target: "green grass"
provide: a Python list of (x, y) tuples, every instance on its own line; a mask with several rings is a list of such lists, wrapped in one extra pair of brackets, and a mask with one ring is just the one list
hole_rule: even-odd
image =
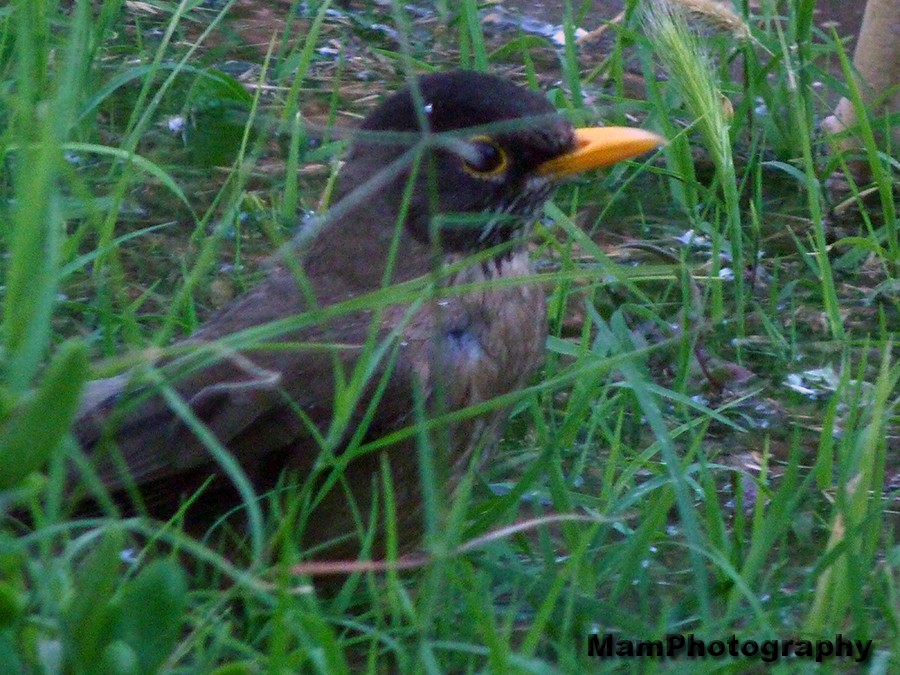
[[(415, 19), (400, 6), (329, 15), (328, 3), (274, 7), (284, 24), (266, 26), (254, 48), (228, 36), (252, 24), (230, 19), (233, 5), (88, 3), (15, 0), (0, 11), (0, 268), (3, 279), (0, 366), (0, 671), (137, 672), (349, 672), (574, 672), (607, 666), (586, 656), (588, 634), (611, 632), (637, 640), (687, 632), (710, 639), (831, 638), (837, 633), (874, 643), (873, 672), (900, 667), (897, 521), (899, 425), (897, 173), (885, 121), (865, 109), (858, 89), (843, 82), (851, 70), (844, 43), (812, 22), (812, 3), (762, 3), (745, 42), (702, 25), (703, 59), (679, 30), (649, 38), (642, 9), (630, 2), (623, 22), (610, 28), (608, 53), (559, 49), (533, 34), (485, 32), (474, 2), (444, 3), (434, 16)], [(189, 538), (177, 521), (71, 517), (63, 486), (66, 458), (80, 456), (67, 433), (84, 380), (146, 363), (261, 275), (261, 262), (294, 234), (299, 215), (327, 202), (343, 142), (336, 133), (313, 145), (297, 113), (344, 126), (413, 71), (456, 65), (511, 72), (548, 90), (553, 103), (579, 121), (636, 119), (671, 139), (661, 154), (562, 187), (537, 229), (535, 255), (549, 288), (551, 328), (544, 370), (526, 390), (489, 404), (513, 407), (507, 433), (489, 463), (448, 496), (425, 471), (430, 562), (415, 570), (356, 574), (326, 594), (288, 570), (303, 558), (289, 525), (303, 518), (300, 497), (261, 501), (239, 546)], [(824, 180), (845, 163), (816, 132), (816, 124), (844, 94), (857, 106), (872, 185), (851, 183), (850, 207), (836, 214)], [(630, 662), (633, 669), (740, 670), (759, 661)], [(311, 311), (282, 325), (248, 331), (231, 344), (256, 344), (288, 326), (323, 319)], [(375, 308), (415, 296), (415, 288), (391, 287), (359, 301)], [(557, 19), (569, 36), (594, 19), (575, 3)], [(447, 422), (436, 418), (411, 427), (428, 459), (429, 429)], [(365, 363), (341, 392), (346, 411), (359, 393)], [(624, 72), (644, 73), (647, 88), (639, 97), (625, 90)], [(170, 118), (186, 118), (184, 136), (166, 130)], [(242, 73), (225, 72), (232, 54), (242, 60)], [(741, 64), (745, 77), (732, 79), (730, 63)], [(693, 245), (675, 239), (691, 229)]]

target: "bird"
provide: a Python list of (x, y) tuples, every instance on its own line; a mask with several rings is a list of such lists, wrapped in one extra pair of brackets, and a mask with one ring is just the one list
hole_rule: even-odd
[(422, 451), (440, 468), (439, 487), (450, 491), (475, 454), (484, 455), (501, 433), (507, 410), (489, 402), (524, 387), (542, 363), (547, 331), (544, 290), (534, 279), (527, 246), (529, 231), (555, 186), (567, 176), (643, 154), (664, 142), (653, 132), (624, 127), (575, 128), (542, 94), (493, 74), (456, 70), (417, 76), (375, 108), (355, 131), (336, 181), (333, 203), (310, 233), (275, 256), (260, 283), (210, 316), (195, 332), (146, 365), (86, 384), (73, 433), (106, 491), (128, 503), (136, 494), (149, 515), (167, 519), (196, 494), (184, 513), (185, 519), (220, 516), (240, 502), (216, 447), (224, 449), (259, 495), (275, 487), (285, 470), (297, 479), (308, 512), (299, 527), (303, 549), (313, 558), (359, 556), (373, 526), (369, 552), (383, 551), (386, 495), (393, 500), (396, 530), (406, 551), (420, 545), (423, 529)]

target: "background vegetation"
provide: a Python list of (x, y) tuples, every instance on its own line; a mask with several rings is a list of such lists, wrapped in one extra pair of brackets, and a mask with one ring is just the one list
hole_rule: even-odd
[[(587, 635), (597, 631), (646, 640), (688, 631), (709, 639), (832, 638), (874, 639), (873, 673), (900, 667), (897, 518), (900, 485), (897, 348), (900, 252), (895, 198), (898, 166), (886, 131), (893, 120), (870, 113), (852, 82), (846, 40), (814, 24), (814, 1), (739, 3), (736, 15), (657, 10), (652, 20), (632, 1), (614, 23), (577, 41), (579, 28), (601, 25), (584, 4), (564, 3), (555, 30), (540, 30), (511, 10), (467, 1), (426, 6), (312, 3), (15, 0), (0, 9), (0, 272), (3, 278), (0, 378), (0, 672), (344, 671), (348, 670), (574, 672), (600, 666), (586, 655)], [(552, 329), (544, 371), (518, 400), (502, 447), (448, 528), (428, 533), (432, 562), (413, 572), (353, 575), (340, 590), (317, 591), (286, 569), (303, 557), (271, 504), (242, 549), (190, 538), (175, 522), (74, 517), (64, 491), (65, 460), (79, 455), (68, 433), (83, 381), (146, 359), (254, 282), (262, 260), (302, 226), (304, 215), (325, 206), (344, 140), (308, 129), (347, 126), (412, 73), (455, 66), (492, 70), (542, 89), (576, 122), (632, 123), (663, 132), (671, 141), (659, 154), (565, 186), (548, 208), (535, 236), (534, 257), (548, 280)], [(849, 158), (832, 152), (816, 125), (841, 95), (855, 102), (871, 181), (828, 189)], [(745, 668), (747, 661), (641, 663), (632, 667)], [(459, 552), (459, 545), (487, 533), (489, 541)], [(579, 520), (555, 521), (549, 514), (578, 514)], [(784, 659), (782, 669), (812, 666)]]

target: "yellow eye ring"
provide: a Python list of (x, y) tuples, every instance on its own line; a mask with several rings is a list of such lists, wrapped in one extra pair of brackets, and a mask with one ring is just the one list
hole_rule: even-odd
[(463, 166), (466, 172), (480, 179), (489, 179), (494, 178), (504, 173), (508, 166), (508, 156), (506, 152), (496, 141), (485, 135), (473, 136), (467, 142), (472, 150), (471, 156), (463, 158)]

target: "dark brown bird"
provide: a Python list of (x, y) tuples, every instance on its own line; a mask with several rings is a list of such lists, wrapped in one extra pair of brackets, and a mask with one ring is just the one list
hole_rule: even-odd
[[(272, 487), (283, 469), (292, 468), (303, 481), (311, 509), (302, 537), (307, 550), (335, 539), (344, 543), (321, 553), (327, 556), (354, 554), (372, 516), (372, 504), (384, 504), (382, 468), (389, 465), (403, 546), (418, 544), (422, 525), (419, 450), (423, 432), (438, 454), (435, 465), (457, 473), (475, 449), (495, 438), (505, 415), (501, 409), (457, 416), (424, 432), (421, 426), (372, 451), (364, 446), (423, 421), (485, 402), (524, 386), (541, 362), (546, 335), (545, 298), (538, 284), (498, 283), (531, 274), (525, 235), (559, 177), (629, 158), (658, 146), (662, 139), (645, 131), (621, 128), (574, 129), (543, 96), (491, 75), (461, 71), (424, 76), (389, 98), (365, 119), (338, 177), (336, 202), (297, 264), (283, 255), (260, 284), (213, 316), (162, 363), (88, 385), (75, 431), (105, 486), (114, 494), (136, 485), (150, 513), (164, 518), (212, 476), (196, 509), (221, 513), (236, 504), (234, 492), (211, 448), (217, 440), (239, 464), (259, 493)], [(406, 283), (398, 300), (378, 305), (378, 289)], [(383, 526), (383, 505), (370, 521)]]

